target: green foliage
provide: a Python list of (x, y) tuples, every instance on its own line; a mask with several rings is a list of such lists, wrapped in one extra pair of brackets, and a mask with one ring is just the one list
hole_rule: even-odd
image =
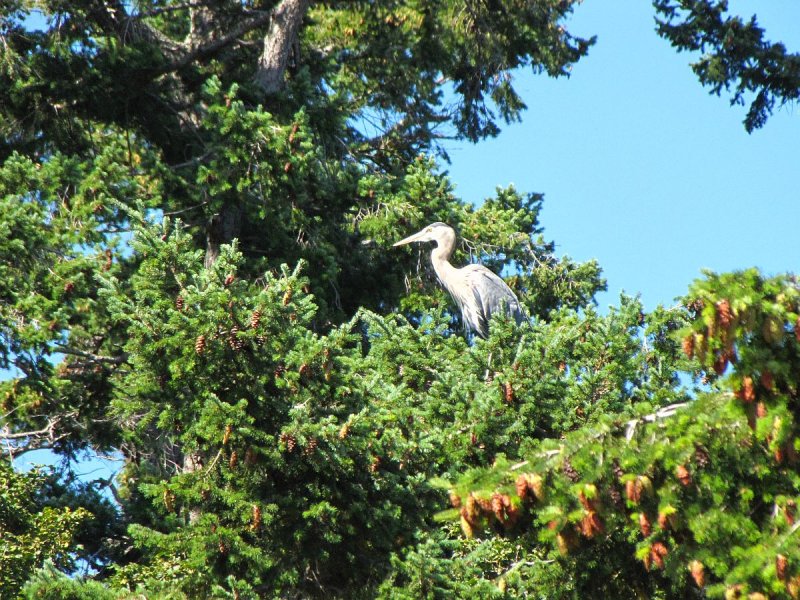
[[(64, 458), (57, 476), (15, 473), (4, 464), (2, 596), (23, 593), (36, 598), (487, 597), (691, 597), (702, 566), (704, 594), (757, 593), (798, 597), (796, 536), (797, 285), (788, 278), (767, 279), (754, 271), (709, 277), (693, 286), (687, 306), (644, 313), (639, 300), (624, 296), (603, 315), (593, 299), (605, 286), (598, 263), (558, 258), (539, 221), (544, 196), (501, 187), (478, 207), (465, 205), (433, 156), (442, 135), (478, 141), (519, 117), (525, 105), (513, 87), (512, 68), (563, 76), (594, 41), (573, 37), (561, 24), (576, 2), (299, 2), (298, 36), (283, 48), (279, 90), (257, 84), (269, 43), (279, 41), (272, 13), (293, 3), (281, 3), (36, 2), (47, 23), (38, 32), (23, 24), (34, 4), (6, 2), (0, 20), (0, 344), (2, 439), (10, 456), (45, 447)], [(506, 277), (531, 316), (521, 327), (496, 317), (487, 340), (465, 340), (451, 301), (436, 283), (424, 250), (390, 246), (431, 221), (446, 221), (460, 231), (453, 263), (480, 261)], [(741, 76), (741, 92), (767, 86), (754, 123), (780, 98), (794, 98), (791, 75), (769, 72), (764, 52), (788, 68), (792, 57), (764, 44), (754, 22), (735, 43), (736, 56), (713, 56), (699, 72), (717, 87)], [(662, 2), (662, 34), (715, 43), (724, 7), (672, 29), (673, 4)], [(113, 452), (124, 464), (114, 480), (79, 481), (70, 462), (84, 452)], [(748, 51), (764, 74), (737, 70)]]
[[(121, 361), (115, 354), (120, 342), (97, 295), (97, 273), (126, 273), (128, 266), (121, 231), (127, 219), (118, 206), (136, 199), (151, 205), (160, 201), (159, 164), (155, 154), (127, 136), (112, 130), (95, 137), (102, 147), (97, 155), (83, 159), (56, 154), (44, 160), (12, 155), (0, 169), (0, 208), (3, 212), (0, 247), (0, 322), (0, 368), (12, 368), (22, 377), (3, 384), (2, 413), (14, 413), (11, 433), (48, 430), (54, 416), (59, 415), (59, 433), (52, 438), (53, 446), (68, 455), (90, 444), (104, 450), (114, 443), (113, 431), (97, 419), (102, 416), (110, 371)], [(67, 355), (56, 370), (52, 367), (57, 352)]]
[[(212, 268), (206, 269), (180, 224), (165, 222), (162, 228), (140, 229), (131, 244), (144, 257), (138, 274), (131, 279), (132, 295), (123, 295), (116, 280), (107, 278), (103, 292), (113, 319), (126, 323), (129, 371), (121, 378), (111, 409), (130, 447), (149, 447), (150, 455), (125, 467), (121, 496), (143, 511), (129, 532), (147, 559), (121, 569), (115, 579), (131, 589), (140, 583), (150, 590), (175, 586), (191, 597), (210, 595), (222, 575), (241, 593), (267, 595), (307, 585), (309, 571), (322, 588), (343, 588), (380, 573), (390, 550), (424, 518), (426, 499), (425, 470), (416, 457), (409, 436), (388, 405), (373, 404), (374, 391), (365, 386), (359, 370), (348, 366), (362, 357), (361, 336), (352, 334), (352, 322), (321, 336), (309, 330), (317, 309), (298, 268), (250, 282), (237, 277), (243, 255), (226, 246)], [(173, 466), (183, 456), (184, 473), (175, 475)], [(163, 563), (174, 564), (170, 578), (164, 578)], [(187, 456), (195, 463), (188, 469)]]
[(659, 15), (657, 32), (679, 50), (699, 51), (703, 53), (691, 67), (702, 84), (711, 88), (711, 93), (718, 95), (733, 88), (731, 104), (750, 104), (744, 123), (748, 133), (763, 126), (775, 108), (776, 102), (780, 106), (798, 99), (800, 95), (800, 54), (788, 52), (784, 44), (779, 42), (773, 43), (765, 39), (765, 30), (759, 27), (755, 14), (746, 23), (741, 17), (727, 15), (728, 2), (724, 0), (654, 0), (654, 5)]
[[(431, 516), (437, 495), (425, 485), (425, 478), (470, 464), (482, 464), (549, 429), (558, 391), (550, 390), (552, 404), (518, 403), (504, 391), (521, 364), (538, 362), (539, 348), (528, 349), (528, 335), (498, 321), (492, 339), (469, 348), (461, 336), (446, 335), (449, 320), (431, 314), (420, 316), (420, 329), (362, 310), (353, 321), (322, 335), (311, 332), (317, 310), (308, 280), (287, 268), (254, 281), (239, 278), (243, 256), (234, 247), (224, 246), (218, 260), (208, 269), (180, 223), (167, 220), (160, 226), (139, 227), (130, 245), (142, 259), (128, 291), (114, 276), (104, 276), (101, 294), (113, 321), (126, 329), (126, 370), (117, 383), (111, 411), (128, 448), (148, 448), (149, 455), (125, 466), (120, 493), (138, 517), (129, 534), (150, 559), (122, 568), (115, 580), (127, 588), (166, 589), (177, 586), (189, 595), (211, 594), (218, 576), (227, 572), (234, 590), (258, 594), (301, 586), (310, 569), (323, 589), (345, 588), (388, 569), (387, 556)], [(576, 354), (576, 377), (563, 377), (572, 399), (555, 412), (570, 425), (595, 415), (567, 416), (577, 405), (594, 406), (593, 385), (619, 386), (620, 401), (626, 404), (623, 378), (597, 372), (587, 388), (577, 373), (589, 354)], [(623, 315), (596, 320), (605, 328), (623, 318), (619, 334), (626, 337), (640, 318), (638, 303), (632, 302)], [(542, 340), (563, 323), (552, 323), (530, 336)], [(594, 329), (583, 325), (569, 336), (579, 347), (577, 337)], [(560, 362), (549, 358), (547, 370), (557, 373)], [(164, 562), (174, 565), (170, 579), (163, 576)], [(183, 459), (184, 474), (174, 474), (174, 465)], [(604, 344), (600, 330), (592, 343)], [(187, 454), (197, 465), (187, 469)], [(485, 382), (487, 365), (495, 370)], [(539, 370), (519, 378), (538, 377)]]
[[(712, 274), (692, 287), (687, 303), (692, 322), (675, 334), (704, 377), (715, 381), (713, 390), (688, 403), (677, 404), (651, 414), (652, 408), (644, 404), (625, 417), (623, 411), (565, 436), (559, 443), (547, 439), (527, 452), (528, 459), (512, 466), (502, 461), (489, 471), (479, 470), (461, 480), (452, 491), (465, 532), (470, 536), (483, 527), (517, 532), (553, 548), (550, 554), (568, 571), (579, 595), (591, 595), (601, 573), (619, 585), (611, 595), (630, 596), (646, 590), (647, 597), (684, 595), (697, 585), (710, 597), (749, 593), (792, 598), (798, 594), (796, 506), (799, 499), (796, 374), (800, 368), (799, 291), (794, 281), (781, 277), (766, 279), (753, 270), (719, 276)], [(502, 509), (496, 498), (512, 499), (512, 509)], [(631, 564), (632, 556), (641, 561), (642, 568)]]
[(33, 574), (24, 588), (22, 597), (29, 599), (46, 600), (119, 600), (122, 596), (99, 583), (91, 580), (85, 580), (66, 576), (51, 563), (47, 562), (42, 569)]
[(51, 506), (48, 498), (40, 493), (52, 475), (42, 471), (32, 471), (28, 473), (16, 473), (6, 460), (0, 463), (0, 535), (3, 541), (0, 547), (0, 594), (5, 598), (14, 598), (32, 572), (48, 559), (61, 569), (68, 569), (74, 566), (73, 558), (70, 554), (75, 548), (75, 534), (87, 520), (90, 515), (85, 509)]
[[(117, 570), (112, 582), (126, 588), (209, 596), (224, 579), (226, 589), (257, 596), (303, 591), (349, 589), (366, 581), (375, 586), (393, 567), (388, 558), (426, 528), (442, 496), (425, 481), (441, 473), (455, 474), (469, 466), (483, 467), (548, 437), (579, 428), (642, 401), (675, 399), (661, 389), (675, 384), (678, 344), (667, 340), (668, 331), (681, 325), (667, 313), (645, 318), (638, 301), (623, 297), (621, 307), (605, 316), (563, 308), (531, 327), (517, 328), (497, 318), (488, 339), (469, 346), (462, 336), (449, 334), (450, 319), (442, 313), (420, 313), (417, 328), (401, 318), (360, 311), (353, 320), (322, 335), (311, 331), (317, 309), (301, 265), (252, 281), (239, 277), (243, 257), (234, 246), (223, 246), (217, 260), (207, 268), (181, 223), (165, 219), (161, 225), (139, 226), (130, 246), (142, 259), (127, 288), (113, 276), (103, 276), (101, 294), (112, 320), (126, 330), (126, 370), (119, 373), (111, 410), (127, 448), (148, 448), (148, 454), (126, 464), (120, 495), (135, 520), (128, 532), (143, 558)], [(658, 368), (650, 350), (659, 347)]]
[[(265, 100), (286, 117), (307, 104), (318, 132), (330, 134), (325, 145), (332, 148), (338, 135), (354, 151), (385, 165), (400, 155), (407, 160), (431, 144), (448, 121), (456, 134), (474, 141), (498, 133), (498, 121), (517, 120), (524, 104), (512, 85), (511, 69), (523, 67), (561, 77), (586, 53), (593, 41), (574, 37), (561, 25), (577, 2), (503, 3), (502, 10), (480, 4), (422, 2), (388, 2), (377, 7), (367, 2), (337, 2), (310, 7), (294, 53), (292, 70), (285, 93)], [(43, 31), (26, 31), (19, 22), (32, 11), (28, 4), (6, 7), (0, 33), (5, 41), (1, 77), (4, 134), (13, 131), (12, 144), (34, 145), (37, 131), (49, 131), (51, 142), (77, 148), (89, 144), (84, 128), (69, 126), (86, 118), (134, 127), (164, 150), (170, 162), (183, 162), (186, 146), (198, 144), (185, 113), (195, 111), (204, 79), (218, 74), (227, 88), (233, 82), (246, 85), (248, 96), (263, 101), (263, 94), (252, 81), (269, 23), (268, 12), (276, 3), (223, 3), (202, 12), (179, 3), (142, 2), (129, 15), (123, 5), (71, 4), (47, 1), (35, 5), (52, 22)], [(443, 82), (448, 82), (456, 100), (454, 110), (443, 99)], [(364, 121), (374, 124), (375, 134), (365, 132)]]

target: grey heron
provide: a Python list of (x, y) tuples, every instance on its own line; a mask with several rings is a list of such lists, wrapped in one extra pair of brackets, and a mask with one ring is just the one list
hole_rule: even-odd
[(523, 310), (515, 294), (501, 278), (483, 265), (470, 264), (458, 269), (450, 264), (449, 260), (455, 248), (456, 235), (454, 229), (442, 222), (435, 222), (416, 233), (394, 244), (395, 247), (415, 242), (437, 242), (431, 253), (431, 259), (434, 270), (440, 282), (449, 293), (460, 309), (463, 321), (468, 328), (484, 339), (488, 337), (490, 317), (497, 312), (512, 316), (519, 325), (524, 319)]

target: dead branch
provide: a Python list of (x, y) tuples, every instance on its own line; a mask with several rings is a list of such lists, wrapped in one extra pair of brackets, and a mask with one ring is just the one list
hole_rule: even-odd
[[(56, 430), (62, 420), (77, 415), (73, 412), (47, 419), (47, 425), (38, 430), (19, 432), (12, 432), (9, 426), (5, 425), (0, 433), (0, 441), (5, 442), (9, 457), (13, 458), (15, 455), (22, 454), (29, 451), (51, 447), (56, 443), (69, 435), (67, 432), (57, 434)], [(25, 440), (22, 444), (14, 443), (21, 440)], [(24, 444), (24, 448), (20, 449)]]
[(55, 348), (56, 352), (64, 354), (76, 356), (87, 359), (91, 362), (117, 365), (122, 364), (128, 360), (128, 353), (123, 353), (117, 356), (105, 356), (92, 353), (65, 346), (57, 345)]
[(107, 33), (113, 35), (125, 43), (131, 41), (143, 41), (156, 44), (166, 56), (171, 57), (179, 55), (181, 51), (181, 45), (136, 16), (128, 14), (123, 3), (118, 1), (99, 1), (91, 2), (89, 13), (93, 18), (103, 29)]
[(215, 54), (231, 44), (243, 35), (268, 23), (271, 17), (270, 13), (265, 13), (244, 21), (232, 29), (225, 35), (206, 44), (198, 46), (189, 51), (182, 52), (177, 58), (160, 69), (161, 74), (176, 71), (185, 67), (193, 61), (199, 58), (206, 58)]
[(688, 402), (683, 402), (670, 405), (663, 407), (654, 413), (635, 419), (628, 421), (626, 425), (626, 441), (630, 442), (633, 437), (637, 425), (641, 423), (651, 423), (657, 420), (673, 416), (678, 410), (688, 405)]

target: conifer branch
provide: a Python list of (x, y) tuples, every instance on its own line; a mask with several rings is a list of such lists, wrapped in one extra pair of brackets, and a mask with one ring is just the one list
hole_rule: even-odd
[[(626, 423), (625, 434), (626, 441), (630, 442), (633, 437), (636, 427), (642, 423), (652, 423), (660, 419), (668, 418), (672, 416), (679, 410), (689, 405), (689, 402), (682, 402), (669, 405), (661, 408), (656, 412), (631, 420)], [(536, 455), (537, 458), (549, 459), (562, 453), (565, 449), (563, 446), (556, 450), (550, 450)], [(525, 467), (531, 463), (528, 459), (514, 464), (507, 470), (515, 471)], [(589, 438), (593, 440), (600, 438), (609, 433), (613, 434), (615, 431), (603, 430)]]
[(184, 10), (190, 10), (196, 8), (206, 7), (210, 5), (210, 2), (188, 2), (186, 3), (178, 4), (167, 6), (161, 6), (152, 8), (146, 11), (140, 11), (132, 15), (131, 18), (137, 19), (148, 18)]
[(144, 41), (153, 43), (167, 56), (175, 56), (180, 52), (182, 45), (176, 42), (155, 28), (143, 21), (127, 13), (123, 4), (117, 0), (113, 2), (94, 2), (90, 4), (89, 13), (103, 30), (125, 42), (132, 41)]
[(54, 347), (56, 352), (63, 354), (76, 356), (87, 359), (91, 362), (98, 363), (102, 363), (116, 365), (122, 364), (126, 362), (128, 358), (128, 354), (124, 352), (117, 356), (108, 356), (100, 355), (86, 351), (62, 345), (58, 345)]

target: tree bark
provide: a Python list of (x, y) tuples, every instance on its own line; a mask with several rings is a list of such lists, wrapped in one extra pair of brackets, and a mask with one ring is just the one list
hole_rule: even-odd
[(206, 231), (206, 252), (204, 262), (205, 268), (210, 268), (218, 258), (221, 244), (229, 243), (238, 237), (241, 229), (242, 211), (240, 207), (232, 204), (226, 204), (220, 212), (213, 215), (209, 220)]
[[(203, 460), (201, 455), (197, 453), (191, 453), (191, 452), (184, 455), (183, 464), (183, 473), (191, 473), (203, 468)], [(192, 506), (189, 510), (189, 520), (190, 524), (196, 524), (202, 514), (202, 510), (196, 506)]]
[(299, 29), (306, 11), (310, 4), (310, 0), (282, 0), (273, 10), (269, 29), (264, 39), (264, 49), (260, 58), (255, 78), (256, 83), (268, 94), (273, 94), (282, 90), (284, 86), (284, 76), (292, 51), (297, 41)]

